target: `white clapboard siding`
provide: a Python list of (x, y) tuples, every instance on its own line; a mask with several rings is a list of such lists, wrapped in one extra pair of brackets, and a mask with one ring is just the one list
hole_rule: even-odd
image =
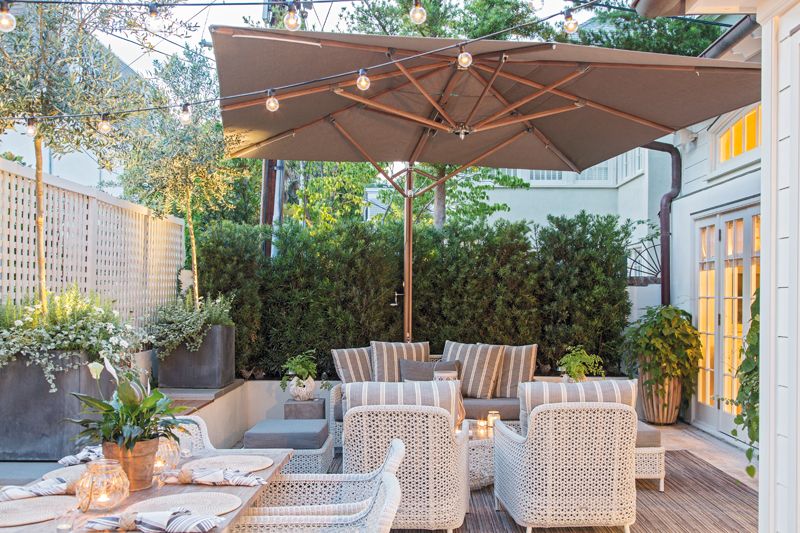
[[(176, 217), (156, 217), (145, 207), (116, 198), (101, 191), (45, 174), (45, 249), (47, 284), (49, 290), (56, 293), (75, 283), (85, 292), (94, 292), (112, 301), (121, 315), (139, 324), (158, 306), (173, 298), (177, 290), (177, 276), (184, 263), (184, 222)], [(0, 159), (0, 302), (11, 300), (18, 303), (36, 295), (37, 286), (35, 212), (36, 208), (34, 169)]]

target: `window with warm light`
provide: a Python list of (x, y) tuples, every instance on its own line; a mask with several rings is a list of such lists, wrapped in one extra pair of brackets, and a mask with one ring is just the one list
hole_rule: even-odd
[(759, 104), (736, 121), (719, 135), (718, 160), (721, 164), (744, 153), (752, 150), (759, 146), (761, 142), (761, 105)]

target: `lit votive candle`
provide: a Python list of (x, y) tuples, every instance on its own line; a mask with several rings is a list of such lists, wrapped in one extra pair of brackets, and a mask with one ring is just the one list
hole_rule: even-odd
[(477, 436), (481, 438), (485, 438), (487, 435), (487, 421), (485, 420), (478, 420), (477, 423)]
[(490, 428), (494, 428), (496, 420), (500, 420), (500, 415), (499, 411), (489, 411), (487, 415), (488, 427)]

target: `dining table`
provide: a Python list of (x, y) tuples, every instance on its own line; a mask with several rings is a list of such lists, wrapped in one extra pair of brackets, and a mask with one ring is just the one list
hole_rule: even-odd
[[(89, 511), (85, 513), (77, 513), (73, 528), (74, 532), (89, 531), (84, 527), (87, 521), (94, 518), (125, 513), (127, 508), (135, 504), (158, 497), (184, 494), (204, 491), (225, 493), (237, 496), (243, 503), (237, 508), (219, 517), (223, 519), (213, 533), (227, 533), (246, 510), (253, 505), (269, 483), (289, 461), (293, 453), (292, 449), (260, 449), (256, 450), (238, 449), (227, 449), (223, 450), (206, 450), (180, 460), (178, 468), (191, 461), (209, 457), (244, 454), (266, 456), (274, 461), (270, 467), (252, 473), (268, 481), (265, 485), (247, 486), (205, 485), (195, 484), (162, 484), (155, 481), (150, 488), (133, 492), (117, 507), (107, 511)], [(55, 519), (30, 525), (0, 528), (0, 533), (55, 533)]]

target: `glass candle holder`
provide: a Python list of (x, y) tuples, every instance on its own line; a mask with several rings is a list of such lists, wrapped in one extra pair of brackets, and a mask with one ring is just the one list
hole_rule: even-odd
[(56, 533), (72, 533), (75, 523), (76, 515), (77, 511), (74, 509), (70, 509), (59, 515), (54, 519)]
[(493, 410), (488, 412), (487, 417), (487, 421), (489, 429), (490, 428), (494, 428), (495, 423), (496, 421), (501, 419), (499, 411), (498, 411)]
[(476, 433), (479, 438), (485, 438), (487, 435), (487, 421), (482, 419), (477, 421), (477, 429)]
[(159, 439), (159, 446), (154, 459), (154, 468), (153, 472), (156, 476), (166, 470), (172, 470), (176, 468), (181, 457), (181, 449), (179, 444), (174, 440), (162, 437)]
[(129, 494), (129, 481), (118, 460), (103, 459), (89, 462), (86, 470), (76, 484), (76, 493), (79, 509), (84, 512), (91, 510), (105, 510), (113, 508), (127, 498)]

